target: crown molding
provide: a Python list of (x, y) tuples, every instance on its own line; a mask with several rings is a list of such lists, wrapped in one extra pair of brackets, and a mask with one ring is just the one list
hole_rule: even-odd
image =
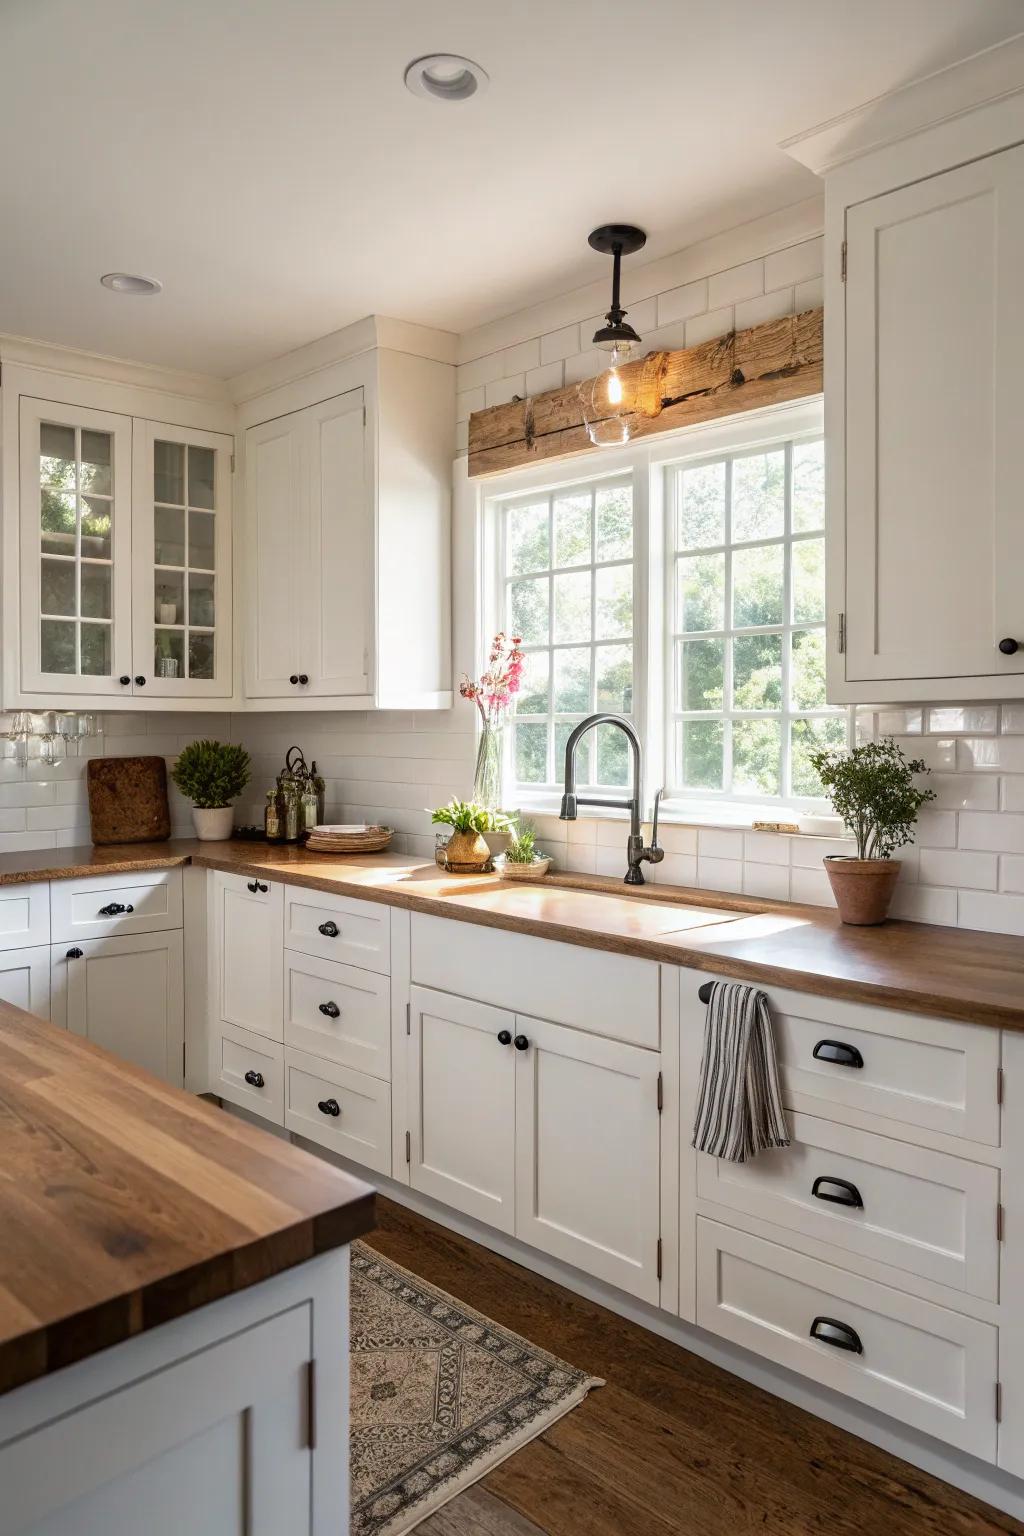
[(166, 395), (225, 403), (230, 402), (227, 381), (211, 376), (167, 369), (13, 335), (0, 335), (0, 363), (30, 367), (38, 372), (105, 382)]
[(372, 315), (236, 376), (228, 382), (231, 398), (240, 405), (283, 386), (296, 383), (371, 351), (384, 348), (454, 365), (457, 338), (451, 333), (388, 317)]
[(976, 55), (870, 101), (853, 110), (781, 142), (780, 148), (815, 173), (822, 176), (844, 163), (995, 102), (1024, 92), (1024, 32)]

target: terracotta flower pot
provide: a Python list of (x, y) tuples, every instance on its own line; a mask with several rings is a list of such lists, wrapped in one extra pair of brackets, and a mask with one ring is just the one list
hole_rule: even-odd
[(468, 831), (454, 831), (445, 848), (448, 869), (457, 872), (478, 872), (484, 869), (490, 860), (491, 852), (485, 839), (480, 833)]
[(899, 861), (891, 859), (873, 859), (863, 860), (838, 856), (828, 856), (823, 861), (842, 921), (847, 924), (863, 926), (880, 924), (886, 920), (897, 880), (902, 866)]

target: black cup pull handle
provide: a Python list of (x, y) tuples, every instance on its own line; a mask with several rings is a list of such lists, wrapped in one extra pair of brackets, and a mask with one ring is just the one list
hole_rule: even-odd
[(71, 947), (66, 952), (66, 959), (70, 960), (82, 958), (84, 953), (82, 949), (78, 947)]
[(340, 1016), (340, 1009), (334, 1001), (328, 1001), (319, 1005), (319, 1011), (326, 1016), (330, 1018), (335, 1019)]
[(322, 1114), (332, 1117), (338, 1117), (341, 1112), (340, 1107), (336, 1099), (330, 1098), (326, 1100), (318, 1101), (318, 1109)]
[(857, 1187), (852, 1183), (842, 1178), (822, 1175), (815, 1178), (812, 1187), (812, 1196), (820, 1200), (852, 1208), (864, 1209), (863, 1199)]
[(846, 1067), (863, 1068), (864, 1062), (862, 1055), (858, 1048), (845, 1042), (824, 1039), (817, 1042), (812, 1053), (815, 1059)]
[(255, 880), (247, 882), (247, 889), (254, 894), (258, 892), (259, 888), (259, 883)]
[(860, 1338), (855, 1329), (841, 1321), (823, 1316), (816, 1316), (813, 1321), (808, 1334), (813, 1339), (839, 1349), (859, 1354), (863, 1354), (863, 1346)]
[(517, 1034), (513, 1041), (515, 1048), (519, 1051), (526, 1051), (529, 1047), (530, 1042), (526, 1036), (522, 1034)]
[(263, 1075), (258, 1071), (249, 1069), (244, 1075), (244, 1079), (247, 1084), (257, 1088), (262, 1088), (266, 1085)]
[(337, 924), (333, 920), (329, 920), (319, 925), (318, 930), (321, 935), (331, 938), (335, 938), (339, 936), (340, 930)]
[(266, 894), (269, 890), (268, 884), (258, 881), (256, 883), (256, 888), (259, 893)]
[(512, 1033), (507, 1029), (503, 1029), (497, 1033), (497, 1041), (505, 1047), (512, 1043)]

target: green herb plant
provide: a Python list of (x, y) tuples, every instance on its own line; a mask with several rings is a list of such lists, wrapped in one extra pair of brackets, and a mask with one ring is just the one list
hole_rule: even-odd
[(911, 842), (920, 806), (935, 798), (934, 790), (919, 787), (914, 776), (930, 772), (922, 759), (908, 760), (896, 742), (890, 737), (839, 752), (823, 750), (808, 755), (835, 809), (855, 839), (858, 859), (888, 859), (897, 848)]
[(532, 864), (537, 856), (535, 829), (527, 822), (519, 820), (518, 827), (505, 851), (505, 863), (524, 865)]
[(190, 743), (180, 754), (171, 771), (172, 780), (194, 806), (201, 809), (225, 808), (242, 793), (250, 778), (250, 757), (243, 747), (235, 744), (224, 744), (214, 740), (202, 739)]
[(432, 823), (450, 826), (454, 832), (465, 832), (481, 834), (510, 831), (515, 825), (515, 819), (501, 812), (488, 809), (474, 802), (454, 798), (445, 805), (431, 812)]

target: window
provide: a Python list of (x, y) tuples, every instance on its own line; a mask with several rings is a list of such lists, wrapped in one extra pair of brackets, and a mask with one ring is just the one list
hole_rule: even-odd
[[(633, 716), (635, 692), (634, 505), (632, 477), (619, 475), (530, 494), (504, 503), (500, 511), (501, 625), (521, 637), (525, 656), (521, 690), (516, 701), (507, 771), (518, 787), (552, 787), (561, 781), (565, 742), (573, 727), (590, 713), (604, 709)], [(579, 780), (595, 786), (618, 786), (628, 782), (627, 743), (622, 731), (598, 728), (587, 743), (589, 766), (580, 759)]]
[(825, 696), (825, 641), (824, 444), (818, 436), (666, 467), (672, 616), (669, 661), (669, 778), (673, 795), (795, 800), (820, 796), (820, 787), (808, 754), (821, 746), (844, 746), (847, 732), (846, 712), (827, 706)]
[[(500, 627), (523, 637), (524, 678), (506, 740), (506, 803), (543, 806), (561, 789), (565, 741), (575, 724), (597, 710), (630, 717), (646, 746), (645, 792), (666, 783), (669, 803), (766, 803), (782, 806), (821, 801), (821, 789), (808, 759), (812, 749), (848, 743), (849, 712), (826, 705), (825, 692), (824, 464), (820, 401), (802, 403), (687, 431), (615, 454), (592, 454), (582, 478), (577, 466), (546, 466), (547, 484), (536, 471), (522, 472), (487, 490), (484, 527), (496, 582), (486, 633)], [(625, 736), (610, 726), (591, 733), (577, 767), (580, 786), (609, 794), (630, 781)]]

